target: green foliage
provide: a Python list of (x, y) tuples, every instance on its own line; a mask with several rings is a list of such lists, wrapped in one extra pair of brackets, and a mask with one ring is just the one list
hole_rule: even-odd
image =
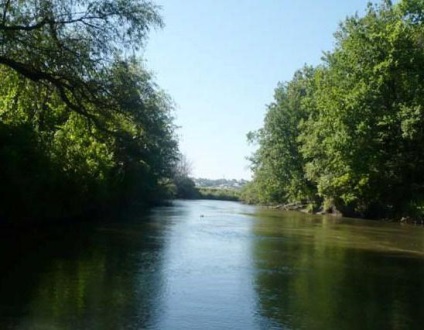
[(144, 1), (79, 1), (71, 3), (59, 1), (30, 1), (12, 8), (8, 0), (4, 5), (4, 21), (0, 28), (0, 34), (4, 41), (0, 55), (0, 157), (1, 165), (0, 186), (4, 197), (0, 202), (0, 217), (8, 220), (73, 217), (101, 209), (107, 211), (113, 206), (135, 204), (144, 205), (154, 203), (173, 194), (169, 184), (178, 155), (170, 100), (153, 82), (151, 76), (137, 59), (119, 56), (117, 50), (122, 45), (138, 48), (151, 24), (161, 23), (154, 6)]
[(232, 189), (207, 188), (206, 188), (198, 188), (199, 194), (198, 198), (201, 199), (222, 200), (229, 201), (238, 201), (240, 198), (240, 193), (238, 190)]
[(119, 110), (120, 106), (113, 98), (108, 97), (109, 87), (105, 84), (104, 75), (109, 69), (116, 56), (122, 53), (122, 49), (129, 51), (137, 50), (143, 45), (147, 33), (152, 26), (161, 26), (162, 22), (155, 7), (151, 2), (142, 0), (76, 0), (72, 1), (56, 0), (31, 0), (15, 2), (3, 1), (2, 8), (2, 22), (0, 26), (0, 36), (2, 43), (0, 50), (0, 64), (9, 67), (25, 77), (39, 84), (47, 84), (51, 86), (70, 110), (82, 114), (98, 125), (107, 128), (103, 121), (111, 114)]
[(175, 188), (175, 197), (182, 199), (194, 199), (198, 197), (199, 193), (195, 186), (194, 180), (190, 177), (192, 169), (192, 164), (185, 155), (179, 154), (177, 160), (174, 165), (173, 172), (173, 179), (172, 181)]
[(255, 177), (255, 180), (248, 183), (241, 189), (240, 194), (240, 199), (244, 202), (248, 204), (265, 204), (269, 203), (269, 202), (265, 200), (261, 200), (260, 197), (264, 196), (263, 192), (261, 192), (262, 187), (259, 183), (258, 181), (258, 177)]
[(194, 199), (199, 197), (199, 191), (196, 189), (194, 181), (191, 178), (187, 177), (176, 177), (174, 180), (176, 188), (176, 193), (175, 197), (177, 198), (186, 199)]
[(269, 105), (265, 119), (263, 128), (256, 132), (250, 133), (248, 137), (250, 141), (259, 144), (259, 148), (252, 158), (252, 166), (254, 173), (254, 184), (247, 186), (245, 196), (250, 195), (249, 200), (264, 203), (274, 203), (313, 199), (314, 187), (305, 177), (304, 173), (305, 157), (300, 153), (298, 138), (301, 132), (299, 124), (307, 118), (309, 109), (313, 100), (313, 82), (314, 68), (306, 67), (296, 73), (292, 81), (286, 84), (280, 84), (275, 91), (274, 102)]
[(344, 21), (335, 35), (336, 41), (335, 50), (324, 55), (323, 64), (311, 71), (304, 81), (308, 87), (307, 92), (302, 94), (290, 94), (288, 89), (299, 85), (298, 73), (285, 87), (278, 87), (284, 97), (276, 95), (275, 105), (268, 108), (264, 128), (256, 133), (259, 149), (253, 160), (255, 178), (254, 185), (260, 202), (282, 202), (301, 199), (316, 200), (322, 199), (326, 206), (331, 205), (345, 213), (373, 217), (400, 216), (422, 209), (424, 192), (423, 128), (424, 124), (424, 78), (423, 73), (424, 57), (422, 35), (424, 35), (423, 20), (424, 3), (420, 1), (404, 0), (394, 6), (387, 0), (378, 5), (369, 4), (365, 17), (352, 16)]

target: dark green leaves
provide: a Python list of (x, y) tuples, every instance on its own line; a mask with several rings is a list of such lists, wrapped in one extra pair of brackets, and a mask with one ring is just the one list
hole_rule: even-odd
[(0, 203), (0, 217), (15, 218), (69, 217), (95, 210), (108, 209), (117, 204), (142, 204), (151, 203), (162, 197), (162, 183), (170, 180), (178, 152), (171, 112), (173, 103), (155, 84), (147, 70), (141, 65), (141, 61), (125, 53), (142, 47), (150, 27), (163, 25), (156, 7), (150, 1), (136, 0), (98, 1), (32, 0), (28, 1), (3, 1), (0, 11), (0, 40), (0, 118), (2, 122), (0, 135), (8, 137), (0, 147), (0, 156), (5, 175), (1, 178), (2, 192), (10, 192)]
[[(269, 106), (263, 129), (257, 132), (259, 147), (254, 159), (255, 184), (259, 187), (258, 194), (263, 196), (270, 189), (277, 189), (281, 192), (276, 199), (265, 197), (264, 202), (284, 202), (292, 200), (312, 199), (328, 201), (346, 213), (372, 217), (399, 216), (420, 211), (424, 194), (423, 140), (424, 114), (424, 74), (423, 19), (424, 1), (405, 0), (394, 6), (390, 1), (384, 1), (379, 5), (369, 5), (365, 17), (352, 16), (344, 21), (336, 35), (336, 48), (325, 55), (323, 66), (310, 71), (308, 75), (297, 73), (291, 81), (277, 89), (275, 103)], [(264, 185), (262, 177), (267, 177), (268, 181)]]

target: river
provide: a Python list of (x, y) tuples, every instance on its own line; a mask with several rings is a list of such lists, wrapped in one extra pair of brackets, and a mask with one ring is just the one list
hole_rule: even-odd
[(310, 215), (264, 209), (233, 202), (213, 201), (176, 201), (173, 206), (157, 208), (142, 216), (132, 216), (123, 221), (70, 226), (44, 234), (35, 233), (34, 241), (16, 234), (2, 237), (0, 255), (2, 262), (0, 277), (0, 329), (218, 329), (422, 329), (424, 322), (424, 227)]

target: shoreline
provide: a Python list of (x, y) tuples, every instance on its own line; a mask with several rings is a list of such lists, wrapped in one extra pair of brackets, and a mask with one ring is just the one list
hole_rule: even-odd
[(358, 219), (375, 221), (389, 223), (398, 223), (404, 225), (403, 224), (424, 226), (424, 220), (419, 219), (415, 219), (409, 216), (404, 216), (400, 218), (370, 218), (362, 217), (358, 215), (353, 216), (345, 215), (341, 212), (335, 208), (331, 208), (330, 211), (325, 211), (321, 209), (316, 211), (312, 211), (308, 209), (308, 205), (300, 203), (288, 203), (286, 204), (267, 205), (255, 204), (251, 205), (255, 205), (270, 209), (282, 211), (291, 211), (298, 212), (311, 215), (332, 216), (333, 217)]

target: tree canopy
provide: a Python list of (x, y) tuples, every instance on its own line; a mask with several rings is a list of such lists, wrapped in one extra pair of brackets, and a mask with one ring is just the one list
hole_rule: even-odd
[(0, 202), (0, 219), (22, 218), (69, 217), (112, 205), (134, 203), (145, 205), (166, 197), (169, 191), (167, 182), (172, 179), (173, 169), (178, 158), (178, 148), (172, 114), (172, 103), (167, 95), (161, 91), (134, 52), (144, 45), (148, 31), (153, 27), (163, 25), (156, 6), (149, 1), (135, 0), (93, 1), (82, 0), (31, 0), (27, 1), (3, 1), (1, 9), (0, 37), (2, 41), (0, 48), (0, 138), (0, 178), (2, 195), (7, 197)]
[(292, 81), (281, 85), (276, 89), (275, 100), (268, 108), (264, 126), (260, 131), (251, 134), (260, 147), (253, 158), (254, 181), (250, 188), (250, 198), (267, 203), (297, 201), (338, 208), (347, 214), (371, 217), (404, 216), (421, 216), (424, 204), (424, 159), (423, 155), (424, 99), (424, 74), (422, 70), (424, 62), (424, 46), (422, 38), (424, 34), (424, 0), (403, 0), (396, 4), (386, 1), (376, 4), (369, 4), (363, 17), (355, 15), (346, 19), (335, 34), (335, 49), (323, 55), (323, 63), (315, 68), (304, 69), (296, 73)]
[[(5, 0), (2, 5), (0, 36), (2, 43), (0, 50), (0, 64), (9, 67), (21, 75), (37, 83), (51, 85), (69, 109), (84, 115), (101, 126), (103, 121), (99, 117), (120, 107), (109, 97), (110, 90), (103, 80), (103, 76), (117, 56), (124, 53), (129, 53), (142, 47), (148, 31), (153, 26), (162, 26), (162, 21), (157, 12), (157, 7), (148, 1), (136, 0), (89, 1), (85, 0), (35, 0), (15, 1)], [(102, 107), (101, 113), (93, 109)]]

